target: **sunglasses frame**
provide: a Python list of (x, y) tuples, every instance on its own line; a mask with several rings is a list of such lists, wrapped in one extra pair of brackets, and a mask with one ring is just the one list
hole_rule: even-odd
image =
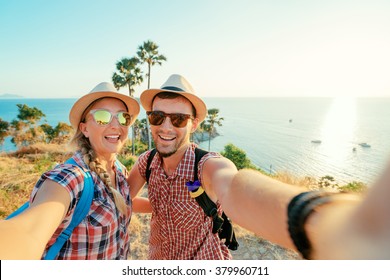
[[(116, 113), (113, 113), (106, 109), (92, 109), (94, 110), (90, 110), (88, 114), (92, 115), (94, 121), (97, 125), (102, 126), (106, 126), (110, 124), (112, 122), (113, 118), (114, 117), (115, 117), (120, 125), (124, 127), (129, 127), (131, 123), (132, 119), (132, 115), (125, 111), (121, 111)], [(99, 111), (101, 111), (108, 112), (110, 115), (110, 119), (108, 123), (106, 124), (102, 124), (97, 121), (95, 117), (95, 113)], [(129, 125), (123, 124), (119, 121), (119, 114), (121, 114), (123, 113), (127, 114), (130, 118)]]
[[(149, 122), (151, 125), (158, 126), (164, 123), (165, 120), (168, 116), (170, 119), (170, 121), (173, 126), (177, 128), (182, 128), (186, 126), (188, 122), (189, 119), (193, 120), (194, 118), (191, 114), (175, 113), (166, 113), (162, 111), (147, 111), (146, 114), (148, 116)], [(157, 113), (161, 115), (159, 116), (162, 116), (162, 121), (158, 124), (154, 124), (150, 121), (151, 117), (151, 113), (152, 115), (153, 113)], [(175, 116), (183, 117), (185, 118), (181, 124), (179, 125), (177, 125), (175, 120)], [(174, 117), (174, 119), (172, 122), (172, 117)]]

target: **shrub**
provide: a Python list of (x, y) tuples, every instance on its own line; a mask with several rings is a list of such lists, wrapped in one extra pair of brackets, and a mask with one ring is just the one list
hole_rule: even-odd
[(362, 193), (366, 191), (367, 191), (367, 187), (364, 183), (356, 181), (352, 181), (346, 185), (344, 185), (340, 187), (339, 188), (340, 191), (353, 192)]
[(318, 182), (318, 186), (319, 188), (332, 189), (338, 189), (338, 185), (335, 181), (334, 177), (328, 175), (326, 176), (321, 177), (319, 181)]

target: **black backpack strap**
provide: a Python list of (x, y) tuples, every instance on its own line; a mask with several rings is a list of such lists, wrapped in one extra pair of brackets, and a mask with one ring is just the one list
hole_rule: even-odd
[(221, 239), (225, 239), (225, 245), (231, 250), (237, 250), (239, 245), (236, 239), (234, 231), (232, 222), (231, 221), (226, 215), (223, 211), (222, 215), (223, 221), (222, 227), (219, 233), (219, 238)]
[(194, 172), (194, 182), (198, 180), (198, 165), (201, 159), (204, 155), (208, 154), (208, 152), (202, 149), (196, 147), (195, 150), (195, 155)]
[(206, 215), (213, 218), (213, 227), (212, 231), (214, 234), (219, 231), (223, 223), (223, 219), (218, 215), (217, 206), (208, 196), (201, 185), (200, 181), (198, 179), (198, 167), (200, 160), (204, 155), (208, 153), (208, 152), (198, 148), (195, 148), (194, 176), (194, 180), (186, 183), (188, 189), (192, 198), (194, 198), (204, 211)]
[(209, 197), (201, 186), (200, 182), (198, 179), (198, 166), (201, 159), (204, 155), (208, 154), (208, 152), (199, 148), (195, 148), (195, 152), (194, 175), (194, 182), (198, 181), (199, 183), (200, 189), (204, 191), (199, 195), (195, 197), (195, 198), (198, 203), (203, 209), (206, 215), (213, 218), (213, 228), (212, 232), (215, 233), (219, 232), (222, 226), (223, 222), (223, 218), (221, 218), (218, 214), (217, 206)]
[(152, 149), (149, 155), (147, 162), (146, 171), (146, 175), (145, 173), (147, 183), (149, 183), (149, 179), (151, 174), (151, 171), (150, 166), (153, 159), (157, 151), (155, 148), (153, 149)]
[[(203, 189), (198, 179), (198, 166), (201, 159), (204, 155), (208, 154), (208, 152), (199, 148), (195, 148), (195, 154), (194, 177), (194, 181), (189, 183), (192, 183), (199, 186), (199, 188), (193, 192), (190, 192), (191, 196), (195, 198), (198, 203), (203, 209), (206, 215), (213, 218), (213, 233), (218, 233), (220, 239), (225, 239), (225, 245), (231, 250), (237, 250), (239, 245), (236, 239), (232, 223), (223, 211), (222, 217), (218, 215), (217, 205), (211, 200)], [(193, 194), (198, 192), (197, 197)], [(199, 183), (194, 183), (197, 181)]]

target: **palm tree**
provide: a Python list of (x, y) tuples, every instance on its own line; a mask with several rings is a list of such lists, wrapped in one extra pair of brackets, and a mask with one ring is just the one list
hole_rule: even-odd
[(212, 134), (215, 130), (215, 125), (222, 126), (222, 121), (225, 119), (218, 116), (219, 112), (219, 109), (214, 108), (208, 110), (208, 115), (206, 120), (206, 124), (203, 126), (205, 130), (209, 133), (209, 150), (210, 152), (211, 136)]
[(134, 86), (139, 85), (143, 82), (143, 78), (141, 69), (137, 66), (140, 64), (140, 60), (136, 57), (130, 58), (123, 58), (116, 63), (116, 69), (119, 71), (114, 73), (112, 77), (112, 81), (116, 89), (118, 90), (122, 87), (128, 86), (129, 92), (129, 96), (134, 97)]
[(136, 119), (133, 125), (135, 130), (135, 139), (138, 141), (142, 141), (142, 137), (144, 133), (145, 134), (146, 123), (146, 119), (140, 119), (142, 120)]
[[(148, 84), (147, 89), (151, 88), (150, 87), (151, 67), (157, 64), (161, 65), (163, 61), (166, 61), (167, 59), (164, 55), (160, 54), (159, 53), (157, 44), (149, 40), (148, 40), (138, 47), (138, 51), (137, 54), (139, 58), (143, 63), (147, 63), (148, 67), (148, 70), (146, 76), (148, 79)], [(148, 119), (146, 119), (147, 121), (146, 126), (147, 124), (148, 138), (148, 149), (151, 149), (151, 137), (149, 127), (149, 123)]]
[[(134, 86), (139, 85), (143, 82), (143, 77), (141, 69), (138, 66), (140, 61), (136, 56), (131, 58), (123, 58), (115, 64), (118, 71), (113, 73), (112, 80), (115, 88), (118, 90), (122, 87), (128, 86), (129, 96), (134, 97)], [(132, 154), (135, 155), (134, 134), (134, 126), (132, 126)]]

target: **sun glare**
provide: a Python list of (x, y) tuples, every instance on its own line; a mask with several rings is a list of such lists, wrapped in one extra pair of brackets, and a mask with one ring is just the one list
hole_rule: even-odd
[(324, 121), (321, 131), (322, 143), (321, 148), (324, 155), (331, 164), (336, 164), (345, 160), (350, 155), (353, 148), (353, 142), (356, 125), (356, 98), (352, 97), (335, 97)]

